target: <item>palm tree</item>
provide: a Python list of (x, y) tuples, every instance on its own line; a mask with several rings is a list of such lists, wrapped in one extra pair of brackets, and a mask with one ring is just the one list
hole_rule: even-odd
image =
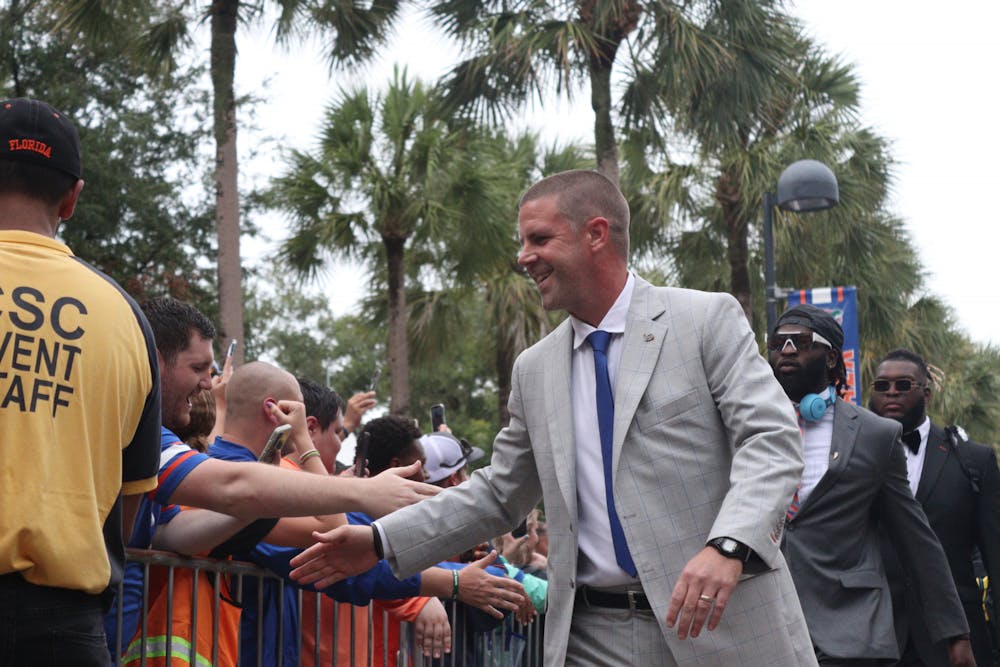
[(467, 258), (468, 252), (447, 252), (457, 247), (496, 248), (509, 237), (506, 229), (493, 224), (500, 218), (494, 210), (501, 205), (496, 184), (503, 176), (485, 156), (485, 145), (474, 128), (453, 127), (437, 113), (441, 108), (422, 83), (411, 81), (398, 69), (386, 92), (373, 96), (363, 89), (342, 92), (326, 111), (318, 153), (293, 152), (288, 171), (274, 182), (272, 203), (287, 212), (294, 229), (280, 251), (285, 259), (304, 276), (315, 275), (325, 261), (324, 253), (332, 251), (367, 260), (373, 268), (373, 281), (384, 288), (387, 328), (391, 410), (398, 415), (409, 413), (409, 363), (407, 274), (418, 274), (429, 258), (450, 255)]
[[(892, 347), (909, 347), (932, 359), (951, 377), (962, 377), (990, 391), (982, 369), (994, 367), (995, 351), (975, 349), (956, 329), (949, 309), (928, 292), (918, 257), (901, 222), (887, 210), (892, 161), (887, 142), (856, 120), (859, 88), (851, 70), (825, 54), (800, 35), (794, 23), (773, 24), (771, 48), (785, 57), (789, 75), (753, 84), (767, 94), (754, 97), (741, 91), (755, 69), (753, 54), (745, 53), (683, 95), (674, 94), (650, 101), (630, 96), (629, 118), (660, 116), (666, 125), (652, 129), (638, 121), (626, 134), (623, 187), (633, 204), (634, 234), (644, 241), (647, 258), (661, 249), (669, 250), (666, 269), (685, 287), (731, 291), (740, 300), (750, 321), (762, 329), (763, 309), (750, 295), (763, 293), (761, 238), (750, 222), (761, 218), (760, 203), (764, 190), (772, 188), (783, 166), (808, 156), (830, 164), (840, 181), (841, 204), (835, 209), (808, 217), (777, 211), (775, 242), (778, 284), (797, 287), (846, 284), (858, 285), (862, 377), (871, 378), (878, 359)], [(936, 409), (990, 435), (994, 431), (958, 383), (949, 384)], [(675, 226), (659, 243), (651, 232), (650, 211), (672, 212)], [(671, 148), (675, 154), (694, 158), (687, 164), (672, 163), (666, 156)], [(673, 145), (659, 139), (669, 135), (675, 137)]]
[[(207, 3), (194, 0), (139, 0), (123, 3), (112, 0), (76, 0), (54, 5), (62, 16), (62, 25), (70, 27), (99, 42), (109, 34), (135, 35), (135, 41), (126, 54), (146, 62), (152, 69), (169, 70), (173, 68), (179, 49), (192, 44), (192, 28), (208, 18), (211, 32), (210, 69), (213, 93), (213, 131), (216, 147), (215, 185), (218, 283), (221, 337), (242, 339), (244, 331), (242, 273), (240, 249), (241, 228), (238, 184), (237, 129), (237, 110), (234, 89), (237, 28), (262, 19), (270, 4), (277, 13), (274, 30), (278, 43), (287, 46), (293, 39), (311, 34), (321, 35), (329, 64), (358, 62), (369, 58), (386, 37), (402, 4), (400, 0), (375, 0), (365, 6), (322, 0), (276, 0), (272, 3), (247, 3), (240, 0), (211, 0)], [(237, 361), (242, 360), (244, 345), (237, 347)]]
[[(596, 169), (618, 184), (619, 170), (615, 133), (616, 104), (612, 90), (613, 73), (624, 78), (623, 89), (634, 94), (637, 77), (643, 77), (645, 94), (655, 97), (684, 82), (701, 81), (732, 58), (733, 53), (753, 46), (758, 28), (772, 20), (774, 2), (757, 0), (730, 0), (720, 3), (702, 2), (688, 3), (645, 0), (498, 0), (488, 1), (443, 0), (430, 9), (437, 22), (473, 54), (454, 68), (442, 84), (448, 102), (483, 117), (498, 118), (534, 97), (543, 102), (552, 88), (568, 97), (578, 85), (588, 83), (595, 117)], [(734, 27), (729, 35), (705, 30), (704, 14), (717, 5), (724, 9), (714, 15)]]
[(536, 288), (516, 262), (518, 245), (514, 231), (519, 195), (545, 174), (582, 167), (592, 161), (592, 156), (576, 145), (540, 147), (538, 136), (530, 132), (509, 138), (498, 130), (483, 145), (483, 152), (495, 166), (494, 184), (502, 190), (497, 195), (504, 205), (495, 209), (496, 219), (489, 225), (505, 232), (499, 243), (484, 245), (473, 235), (471, 245), (450, 244), (443, 253), (425, 264), (436, 267), (432, 282), (442, 288), (427, 290), (418, 295), (411, 330), (418, 358), (433, 363), (449, 353), (448, 346), (439, 344), (465, 328), (453, 315), (461, 311), (457, 304), (469, 304), (476, 314), (473, 320), (483, 323), (483, 346), (491, 357), (496, 388), (497, 422), (502, 427), (509, 423), (508, 402), (513, 364), (518, 354), (550, 331), (560, 316), (545, 312)]

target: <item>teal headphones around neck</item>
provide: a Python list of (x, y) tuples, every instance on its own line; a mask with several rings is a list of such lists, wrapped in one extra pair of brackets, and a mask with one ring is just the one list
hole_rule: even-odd
[(799, 403), (799, 413), (801, 417), (805, 422), (810, 423), (816, 422), (823, 418), (828, 408), (834, 404), (836, 399), (836, 394), (832, 385), (824, 392), (820, 394), (812, 393), (805, 395)]

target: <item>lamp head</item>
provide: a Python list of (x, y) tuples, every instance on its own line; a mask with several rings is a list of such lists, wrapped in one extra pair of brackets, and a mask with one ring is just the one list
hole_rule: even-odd
[(839, 189), (835, 174), (824, 164), (816, 160), (804, 159), (793, 163), (786, 168), (779, 177), (777, 185), (777, 204), (780, 209), (798, 212), (818, 211), (831, 208), (839, 203)]

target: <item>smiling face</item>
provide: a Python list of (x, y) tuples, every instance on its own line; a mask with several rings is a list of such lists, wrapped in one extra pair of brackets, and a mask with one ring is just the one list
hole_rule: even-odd
[[(826, 345), (814, 342), (809, 349), (796, 349), (790, 340), (779, 350), (769, 350), (769, 360), (775, 375), (788, 397), (797, 404), (807, 394), (820, 392), (829, 385), (828, 370), (836, 365), (836, 352)], [(777, 335), (807, 333), (812, 335), (812, 330), (802, 325), (783, 324), (778, 327)]]
[(518, 228), (521, 244), (518, 261), (535, 283), (540, 293), (545, 310), (565, 310), (587, 322), (581, 314), (592, 297), (589, 280), (592, 275), (588, 245), (587, 225), (576, 227), (559, 214), (556, 196), (531, 200), (524, 203), (519, 211)]
[(178, 354), (171, 364), (160, 358), (161, 382), (162, 420), (165, 427), (174, 431), (189, 424), (193, 398), (202, 390), (211, 388), (210, 373), (213, 359), (212, 340), (201, 336), (197, 331), (192, 331), (188, 346)]
[[(902, 424), (904, 433), (912, 431), (924, 421), (926, 413), (926, 405), (930, 395), (927, 379), (917, 364), (904, 360), (895, 359), (882, 362), (877, 369), (876, 380), (890, 380), (889, 390), (884, 392), (872, 391), (869, 406), (872, 411), (881, 416), (898, 421)], [(908, 380), (913, 384), (908, 392), (897, 391), (896, 380)]]

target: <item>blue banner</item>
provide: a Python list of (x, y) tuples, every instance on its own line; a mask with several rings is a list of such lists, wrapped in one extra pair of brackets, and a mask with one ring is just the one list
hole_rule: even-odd
[(848, 385), (843, 396), (844, 400), (852, 401), (857, 405), (861, 406), (860, 375), (860, 356), (856, 291), (854, 286), (836, 286), (790, 291), (787, 295), (788, 307), (804, 303), (809, 303), (829, 311), (843, 329), (845, 338), (842, 354), (845, 365)]

